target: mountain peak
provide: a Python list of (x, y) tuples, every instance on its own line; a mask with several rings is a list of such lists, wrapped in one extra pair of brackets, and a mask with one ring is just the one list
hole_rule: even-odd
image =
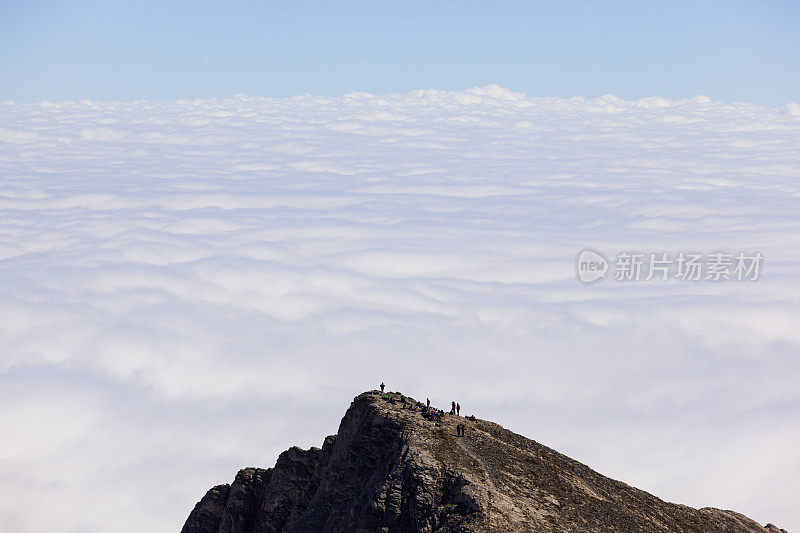
[(326, 438), (322, 447), (303, 450), (294, 446), (280, 455), (273, 469), (246, 468), (239, 471), (232, 485), (216, 485), (196, 504), (181, 533), (241, 533), (322, 531), (431, 532), (458, 531), (622, 532), (641, 531), (708, 532), (783, 532), (771, 523), (764, 527), (739, 513), (711, 508), (696, 509), (663, 501), (653, 495), (597, 473), (585, 465), (536, 442), (516, 434), (495, 423), (426, 409), (424, 404), (399, 393), (372, 391), (357, 395), (342, 419), (337, 434)]

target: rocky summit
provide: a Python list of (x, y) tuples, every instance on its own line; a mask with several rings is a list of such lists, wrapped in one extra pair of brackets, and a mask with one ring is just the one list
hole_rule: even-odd
[(396, 393), (383, 394), (375, 390), (356, 396), (341, 422), (337, 434), (326, 438), (321, 448), (302, 449), (294, 447), (282, 453), (273, 468), (246, 468), (238, 472), (233, 483), (215, 486), (194, 506), (181, 533), (350, 532), (699, 532), (784, 532), (772, 524), (763, 526), (739, 513), (712, 508), (697, 509), (663, 501), (648, 493), (602, 475), (579, 462), (491, 422), (429, 410), (421, 403)]

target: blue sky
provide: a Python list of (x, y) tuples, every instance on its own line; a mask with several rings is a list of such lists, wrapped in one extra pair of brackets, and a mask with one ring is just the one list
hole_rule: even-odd
[(0, 99), (26, 102), (46, 100), (120, 100), (143, 99), (170, 100), (183, 97), (222, 97), (240, 94), (281, 97), (304, 93), (333, 96), (353, 91), (380, 93), (403, 92), (421, 88), (460, 89), (494, 83), (533, 96), (597, 96), (610, 93), (628, 99), (657, 95), (677, 99), (702, 94), (724, 102), (743, 101), (776, 106), (800, 99), (800, 2), (549, 2), (269, 2), (144, 2), (1, 2), (0, 14)]

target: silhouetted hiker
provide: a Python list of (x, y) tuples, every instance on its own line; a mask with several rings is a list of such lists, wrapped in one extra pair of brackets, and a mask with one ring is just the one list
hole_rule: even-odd
[(429, 409), (430, 407), (430, 402), (429, 398), (426, 398), (426, 408)]
[(458, 403), (456, 403), (456, 414), (460, 416), (460, 404)]
[(455, 414), (456, 410), (456, 404), (453, 400), (451, 410), (451, 414)]
[(385, 384), (382, 382), (380, 385), (381, 393), (383, 393), (385, 388)]

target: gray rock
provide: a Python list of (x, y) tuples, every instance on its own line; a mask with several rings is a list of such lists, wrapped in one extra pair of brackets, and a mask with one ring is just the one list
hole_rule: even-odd
[[(325, 439), (323, 447), (304, 450), (294, 447), (281, 454), (272, 469), (247, 468), (240, 471), (232, 484), (213, 487), (193, 509), (181, 533), (350, 532), (474, 532), (497, 531), (579, 532), (783, 532), (772, 524), (764, 527), (737, 512), (708, 508), (696, 509), (663, 501), (652, 495), (596, 473), (590, 468), (534, 441), (511, 432), (491, 422), (446, 415), (439, 426), (423, 418), (418, 410), (403, 409), (401, 402), (388, 402), (375, 391), (356, 396), (341, 422), (338, 433)], [(458, 438), (456, 428), (459, 423), (467, 425), (466, 436)]]

